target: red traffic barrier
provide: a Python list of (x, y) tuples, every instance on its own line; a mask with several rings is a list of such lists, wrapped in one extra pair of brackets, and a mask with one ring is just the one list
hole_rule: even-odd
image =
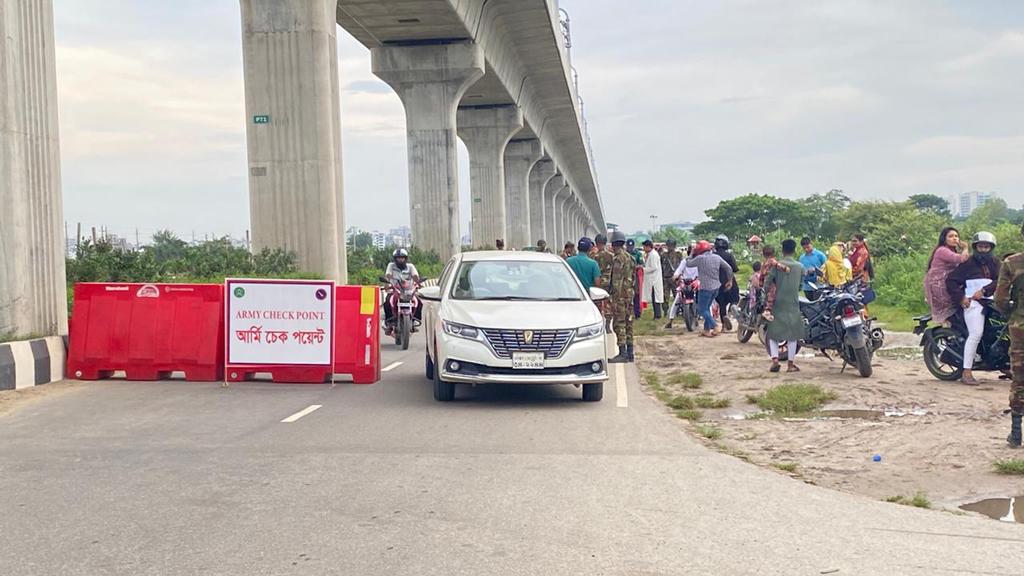
[(334, 334), (334, 373), (350, 375), (354, 384), (372, 384), (381, 380), (380, 347), (380, 314), (381, 300), (379, 287), (371, 286), (337, 286), (336, 291)]
[(196, 284), (132, 284), (79, 283), (74, 286), (74, 308), (70, 326), (67, 372), (71, 377), (84, 380), (96, 380), (110, 377), (115, 371), (124, 371), (128, 380), (155, 380), (169, 378), (172, 372), (184, 372), (186, 381), (219, 381), (223, 379), (224, 355), (224, 298), (222, 285)]

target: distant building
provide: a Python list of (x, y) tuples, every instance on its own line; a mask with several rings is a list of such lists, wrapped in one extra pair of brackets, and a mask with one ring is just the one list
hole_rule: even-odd
[(955, 218), (965, 218), (969, 216), (978, 208), (993, 198), (993, 194), (989, 192), (972, 191), (957, 194), (950, 196), (947, 200), (949, 206), (949, 210)]
[(406, 226), (400, 226), (400, 227), (392, 229), (388, 231), (388, 241), (389, 245), (403, 248), (407, 248), (411, 246), (412, 242), (411, 243), (412, 236), (410, 227)]
[(375, 231), (371, 233), (373, 240), (373, 246), (378, 249), (385, 249), (388, 245), (388, 235), (381, 232)]
[(686, 222), (668, 223), (664, 224), (659, 227), (659, 231), (665, 232), (671, 229), (675, 229), (688, 232), (692, 232), (697, 224), (693, 222), (685, 221)]

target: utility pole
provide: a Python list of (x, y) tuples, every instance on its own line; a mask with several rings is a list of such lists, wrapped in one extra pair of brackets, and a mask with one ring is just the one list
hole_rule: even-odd
[(91, 226), (92, 243), (95, 245), (97, 242), (97, 233), (96, 228), (94, 225), (92, 228)]
[(140, 247), (139, 230), (137, 227), (135, 230), (136, 243), (136, 247), (137, 251)]
[(246, 246), (246, 250), (251, 254), (252, 251), (251, 248), (250, 232), (247, 228), (246, 233), (245, 240)]
[(76, 255), (80, 248), (80, 242), (82, 235), (81, 226), (81, 222), (77, 222), (76, 244), (75, 243)]

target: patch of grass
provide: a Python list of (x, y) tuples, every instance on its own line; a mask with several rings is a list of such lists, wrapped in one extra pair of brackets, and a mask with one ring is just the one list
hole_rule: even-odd
[(884, 305), (880, 304), (876, 301), (869, 306), (869, 311), (870, 315), (877, 318), (879, 323), (883, 323), (885, 331), (900, 332), (911, 332), (916, 325), (912, 318), (918, 315), (899, 308)]
[(913, 497), (909, 497), (901, 495), (892, 496), (885, 499), (886, 502), (894, 503), (902, 505), (911, 506), (926, 509), (930, 509), (932, 505), (926, 494), (919, 491)]
[(813, 384), (784, 384), (772, 388), (756, 398), (756, 404), (763, 410), (769, 410), (778, 415), (792, 415), (808, 413), (818, 409), (828, 401), (834, 400), (838, 397), (833, 393)]
[(797, 469), (797, 463), (791, 462), (787, 463), (773, 463), (772, 466), (782, 471), (790, 473), (795, 473)]
[(721, 452), (729, 455), (748, 463), (753, 463), (752, 459), (747, 453), (720, 443), (714, 443), (713, 446)]
[(701, 419), (703, 415), (701, 411), (694, 409), (680, 409), (675, 411), (675, 414), (678, 418), (690, 421), (697, 421)]
[(753, 394), (747, 394), (746, 399), (749, 404), (756, 404), (760, 401), (761, 395)]
[(697, 407), (705, 409), (718, 409), (727, 408), (732, 405), (730, 399), (720, 399), (711, 394), (706, 393), (704, 394), (700, 394), (693, 398), (693, 400)]
[(683, 410), (693, 409), (697, 406), (693, 397), (682, 395), (677, 395), (671, 399), (668, 403), (669, 406), (674, 409)]
[(634, 319), (633, 326), (634, 336), (641, 336), (662, 335), (667, 334), (663, 327), (666, 319), (653, 320), (653, 312), (645, 312), (640, 319)]
[(703, 384), (702, 378), (699, 374), (691, 372), (686, 373), (678, 373), (668, 376), (667, 383), (671, 385), (680, 386), (687, 389), (699, 389)]
[(1009, 475), (1024, 475), (1024, 459), (1004, 459), (992, 463), (997, 473)]
[(654, 387), (660, 386), (660, 376), (656, 372), (648, 371), (642, 372), (642, 376), (648, 385)]
[(723, 433), (721, 429), (714, 426), (703, 425), (699, 425), (696, 429), (699, 434), (704, 437), (711, 440), (716, 440), (722, 437)]

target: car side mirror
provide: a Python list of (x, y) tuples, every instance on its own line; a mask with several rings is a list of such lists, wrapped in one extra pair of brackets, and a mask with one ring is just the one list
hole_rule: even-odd
[(589, 290), (589, 295), (592, 300), (596, 302), (606, 300), (609, 298), (608, 292), (603, 289), (596, 287), (591, 287)]
[(419, 297), (423, 300), (441, 302), (441, 288), (438, 286), (431, 286), (420, 289), (419, 293)]

